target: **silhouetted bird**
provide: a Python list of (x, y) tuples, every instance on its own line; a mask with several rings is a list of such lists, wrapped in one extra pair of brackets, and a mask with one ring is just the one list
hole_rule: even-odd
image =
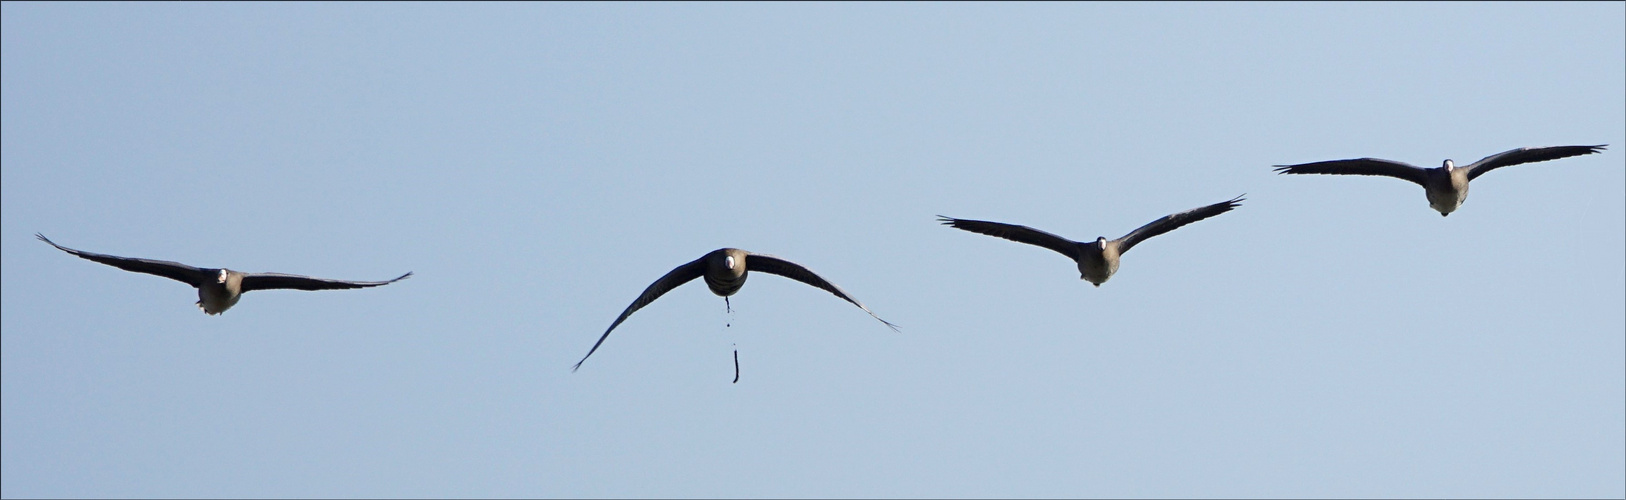
[(1372, 158), (1336, 160), (1293, 165), (1277, 165), (1275, 171), (1282, 174), (1323, 174), (1387, 176), (1407, 180), (1422, 186), (1431, 207), (1445, 216), (1459, 208), (1466, 198), (1470, 181), (1496, 168), (1528, 163), (1552, 160), (1601, 152), (1606, 145), (1590, 146), (1562, 146), (1515, 149), (1487, 157), (1465, 167), (1456, 167), (1452, 160), (1446, 158), (1441, 167), (1427, 169), (1396, 161)]
[(758, 271), (787, 277), (827, 291), (857, 306), (893, 330), (897, 330), (897, 326), (882, 319), (838, 287), (802, 266), (770, 255), (757, 254), (734, 248), (723, 248), (708, 253), (700, 258), (676, 268), (647, 287), (641, 295), (621, 313), (584, 357), (572, 367), (574, 371), (599, 348), (613, 329), (627, 319), (632, 313), (649, 304), (670, 290), (702, 276), (709, 289), (715, 294), (725, 298), (736, 293), (743, 285), (750, 271)]
[(168, 261), (123, 257), (80, 251), (58, 245), (40, 234), (35, 234), (39, 239), (61, 250), (76, 256), (129, 271), (157, 275), (186, 283), (198, 289), (199, 300), (197, 304), (206, 314), (213, 315), (221, 314), (239, 301), (243, 293), (256, 290), (281, 289), (318, 290), (364, 288), (388, 284), (412, 276), (411, 271), (392, 280), (372, 282), (333, 280), (278, 273), (246, 273), (225, 269), (199, 268)]
[(1242, 196), (1231, 200), (1165, 216), (1141, 227), (1118, 239), (1110, 240), (1100, 236), (1094, 242), (1079, 242), (1025, 226), (975, 220), (949, 218), (939, 215), (939, 220), (944, 224), (960, 229), (1051, 249), (1068, 257), (1075, 261), (1083, 279), (1098, 287), (1112, 276), (1119, 267), (1121, 255), (1137, 244), (1147, 239), (1173, 230), (1182, 226), (1227, 212), (1240, 205)]

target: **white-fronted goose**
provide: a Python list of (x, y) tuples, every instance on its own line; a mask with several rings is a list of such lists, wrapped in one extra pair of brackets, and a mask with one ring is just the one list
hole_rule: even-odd
[(1421, 168), (1402, 162), (1373, 158), (1335, 160), (1293, 165), (1279, 165), (1274, 168), (1279, 174), (1322, 174), (1387, 176), (1407, 180), (1422, 186), (1431, 207), (1445, 216), (1460, 207), (1467, 195), (1470, 181), (1487, 172), (1497, 168), (1527, 163), (1546, 161), (1601, 152), (1606, 145), (1589, 146), (1558, 146), (1515, 149), (1487, 157), (1465, 167), (1456, 167), (1452, 160), (1446, 159), (1440, 168)]
[(939, 215), (939, 220), (945, 225), (968, 231), (997, 237), (1047, 248), (1067, 256), (1075, 261), (1083, 279), (1098, 287), (1112, 276), (1119, 267), (1121, 255), (1140, 242), (1188, 224), (1224, 213), (1240, 205), (1244, 198), (1240, 196), (1231, 200), (1165, 216), (1141, 227), (1118, 239), (1110, 240), (1100, 236), (1094, 242), (1079, 242), (1025, 226), (983, 221), (951, 218)]
[(129, 271), (161, 276), (186, 283), (198, 289), (199, 300), (197, 304), (206, 314), (213, 315), (221, 314), (239, 301), (243, 293), (256, 290), (280, 289), (319, 290), (364, 288), (384, 285), (412, 276), (411, 272), (390, 280), (372, 282), (333, 280), (278, 273), (246, 273), (227, 269), (199, 268), (168, 261), (123, 257), (80, 251), (58, 245), (37, 232), (37, 238), (56, 248), (81, 258), (101, 263)]
[(753, 253), (733, 248), (722, 248), (708, 253), (693, 261), (677, 267), (647, 287), (637, 299), (627, 307), (602, 335), (582, 360), (575, 364), (572, 371), (576, 371), (602, 344), (613, 329), (624, 321), (632, 314), (674, 288), (698, 278), (703, 278), (709, 289), (716, 295), (726, 298), (736, 293), (743, 285), (750, 271), (758, 271), (787, 277), (827, 291), (853, 304), (895, 331), (897, 326), (880, 318), (866, 307), (835, 285), (802, 266), (773, 256)]

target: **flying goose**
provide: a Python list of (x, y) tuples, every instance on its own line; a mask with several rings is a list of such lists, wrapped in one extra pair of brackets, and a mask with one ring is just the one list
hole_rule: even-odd
[(983, 221), (951, 218), (939, 215), (939, 221), (955, 228), (1047, 248), (1067, 256), (1075, 261), (1083, 279), (1098, 287), (1110, 278), (1119, 267), (1121, 255), (1137, 244), (1149, 238), (1166, 233), (1182, 226), (1227, 212), (1240, 205), (1244, 198), (1240, 196), (1234, 199), (1165, 216), (1143, 226), (1118, 239), (1110, 240), (1100, 236), (1094, 242), (1079, 242), (1025, 226)]
[(238, 302), (243, 293), (256, 290), (281, 289), (317, 290), (362, 288), (379, 286), (395, 282), (411, 276), (411, 272), (390, 280), (373, 282), (333, 280), (278, 273), (247, 273), (226, 269), (198, 268), (170, 261), (166, 261), (105, 255), (66, 248), (37, 233), (37, 238), (63, 251), (79, 257), (129, 271), (157, 275), (186, 283), (198, 289), (199, 300), (196, 305), (208, 315), (221, 314)]
[(703, 278), (709, 289), (715, 294), (725, 298), (734, 294), (742, 287), (750, 271), (758, 271), (783, 276), (825, 290), (853, 304), (895, 331), (897, 326), (881, 318), (837, 286), (802, 266), (774, 256), (754, 253), (734, 248), (722, 248), (708, 253), (693, 261), (677, 267), (647, 287), (637, 299), (631, 303), (609, 327), (584, 357), (573, 366), (573, 373), (600, 347), (613, 329), (624, 321), (632, 314), (674, 288), (698, 278)]
[(1558, 146), (1515, 149), (1487, 157), (1467, 166), (1458, 167), (1448, 158), (1440, 168), (1421, 168), (1402, 162), (1373, 158), (1335, 160), (1293, 165), (1277, 165), (1274, 170), (1281, 174), (1326, 174), (1387, 176), (1407, 180), (1423, 186), (1430, 206), (1444, 217), (1461, 206), (1467, 195), (1470, 181), (1487, 172), (1497, 168), (1527, 163), (1546, 161), (1601, 152), (1606, 145), (1589, 146)]

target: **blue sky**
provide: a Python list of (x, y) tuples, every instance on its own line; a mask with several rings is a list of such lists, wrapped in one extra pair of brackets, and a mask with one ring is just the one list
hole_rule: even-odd
[[(1622, 3), (1278, 4), (6, 4), (0, 7), (0, 169), (3, 315), (0, 319), (0, 484), (6, 497), (654, 496), (1205, 497), (1620, 497), (1626, 494), (1626, 13)], [(733, 314), (698, 282), (679, 288), (632, 316), (576, 374), (569, 368), (641, 289), (674, 267), (722, 246), (774, 254), (812, 268), (903, 329), (895, 333), (826, 292), (762, 273), (732, 298)], [(1447, 219), (1430, 210), (1421, 189), (1397, 179), (1274, 175), (1271, 165), (1371, 156), (1432, 167), (1448, 157), (1462, 164), (1519, 146), (1611, 144), (1603, 154), (1500, 169), (1476, 180), (1466, 204)], [(412, 279), (368, 291), (256, 291), (222, 316), (202, 315), (188, 286), (74, 258), (34, 240), (37, 231), (70, 248), (236, 269), (375, 281), (413, 270)], [(1029, 225), (1076, 239), (1115, 238), (1154, 218), (1247, 193), (1243, 207), (1137, 245), (1109, 283), (1092, 288), (1066, 259), (1046, 250), (939, 226), (935, 214)]]

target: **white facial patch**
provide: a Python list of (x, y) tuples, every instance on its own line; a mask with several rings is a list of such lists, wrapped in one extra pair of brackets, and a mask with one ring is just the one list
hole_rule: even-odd
[(733, 256), (727, 256), (725, 259), (725, 266), (729, 269), (735, 269), (735, 260)]
[(228, 272), (223, 269), (219, 271), (219, 275), (217, 279), (218, 283), (225, 283), (227, 280)]

